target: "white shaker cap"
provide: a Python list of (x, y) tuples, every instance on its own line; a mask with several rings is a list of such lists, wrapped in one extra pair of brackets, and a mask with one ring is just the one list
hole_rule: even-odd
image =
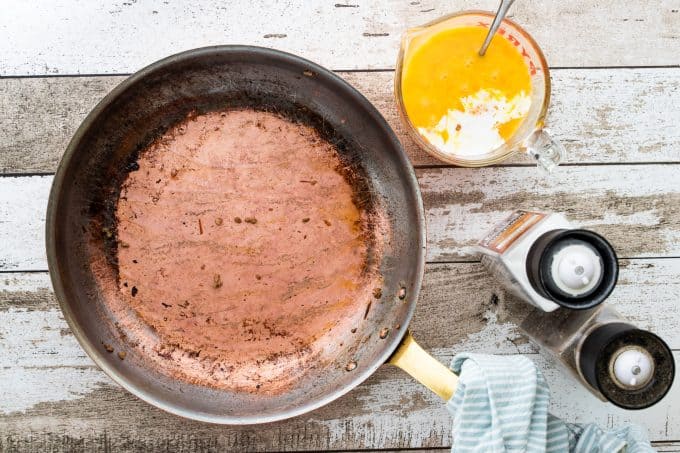
[(558, 251), (553, 258), (551, 269), (552, 278), (558, 288), (570, 295), (576, 297), (580, 296), (589, 292), (599, 284), (603, 271), (602, 260), (599, 254), (590, 246), (585, 242), (579, 241), (583, 244), (575, 243), (569, 244)]
[(611, 370), (615, 379), (619, 383), (625, 388), (639, 388), (647, 384), (652, 377), (654, 370), (654, 361), (649, 352), (637, 346), (626, 348), (615, 356)]

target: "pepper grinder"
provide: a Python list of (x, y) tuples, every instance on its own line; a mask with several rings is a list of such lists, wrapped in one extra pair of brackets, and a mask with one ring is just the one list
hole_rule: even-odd
[(614, 289), (618, 276), (618, 264), (614, 249), (603, 237), (589, 230), (575, 229), (563, 215), (518, 210), (478, 243), (477, 249), (486, 268), (504, 284), (512, 293), (543, 311), (550, 312), (561, 307), (580, 310), (591, 308), (603, 302)]
[(533, 309), (519, 326), (530, 338), (567, 368), (570, 373), (599, 399), (610, 402), (624, 409), (643, 409), (655, 404), (667, 394), (674, 380), (675, 366), (671, 348), (660, 338), (651, 332), (639, 329), (626, 320), (606, 303), (587, 310), (560, 309), (551, 313)]
[(492, 274), (498, 278), (509, 291), (535, 307), (519, 324), (534, 342), (565, 366), (572, 375), (597, 397), (626, 409), (641, 409), (651, 406), (663, 398), (670, 388), (674, 378), (675, 366), (671, 350), (664, 341), (652, 333), (635, 327), (607, 305), (602, 303), (613, 291), (618, 277), (618, 265), (615, 252), (605, 238), (591, 231), (574, 228), (562, 214), (519, 211), (515, 212), (478, 243), (482, 262)]

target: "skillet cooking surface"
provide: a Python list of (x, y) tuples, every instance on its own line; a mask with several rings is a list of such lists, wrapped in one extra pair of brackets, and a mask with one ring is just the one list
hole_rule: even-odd
[[(114, 90), (92, 112), (75, 135), (58, 169), (50, 198), (47, 226), (48, 261), (55, 291), (71, 327), (86, 351), (107, 373), (133, 393), (159, 407), (190, 418), (221, 423), (255, 423), (285, 418), (313, 409), (345, 393), (370, 375), (394, 351), (412, 315), (423, 272), (424, 238), (422, 207), (413, 172), (396, 137), (376, 110), (363, 97), (336, 76), (311, 63), (288, 54), (260, 48), (229, 46), (194, 50), (165, 59), (137, 73)], [(146, 169), (136, 167), (140, 152), (188, 116), (243, 108), (272, 112), (272, 117), (284, 117), (316, 130), (317, 135), (334, 146), (342, 163), (355, 177), (345, 178), (362, 198), (366, 212), (385, 220), (384, 248), (373, 243), (369, 249), (378, 255), (365, 261), (379, 264), (376, 274), (382, 277), (382, 298), (374, 299), (372, 294), (356, 293), (358, 299), (346, 302), (356, 333), (333, 331), (313, 360), (297, 364), (298, 370), (288, 369), (266, 387), (253, 378), (241, 387), (231, 385), (226, 374), (211, 382), (179, 376), (158, 364), (158, 349), (139, 347), (138, 330), (132, 336), (120, 294), (110, 290), (121, 287), (123, 279), (135, 279), (134, 271), (119, 276), (119, 264), (131, 265), (131, 259), (120, 246), (115, 218), (117, 200), (126, 177)], [(237, 351), (244, 338), (223, 338), (223, 351)], [(216, 272), (211, 270), (212, 290), (220, 290), (229, 277), (221, 272), (216, 285)], [(174, 352), (196, 361), (197, 350)], [(205, 235), (215, 225), (212, 217), (205, 221)], [(406, 287), (406, 300), (395, 297), (401, 286)], [(386, 327), (391, 331), (384, 340), (377, 333)], [(366, 218), (364, 233), (376, 230)], [(117, 294), (118, 305), (110, 303), (112, 294)], [(118, 351), (127, 351), (124, 360), (119, 359)], [(321, 310), (318, 316), (336, 317)]]
[(378, 271), (385, 240), (390, 240), (383, 213), (375, 201), (358, 164), (341, 160), (333, 145), (322, 139), (314, 129), (271, 113), (251, 110), (229, 110), (190, 117), (174, 126), (142, 153), (123, 184), (116, 209), (115, 234), (117, 241), (118, 286), (102, 284), (120, 328), (137, 350), (157, 352), (149, 355), (154, 364), (186, 381), (223, 389), (274, 395), (287, 391), (313, 366), (326, 366), (351, 338), (381, 291), (382, 282)]

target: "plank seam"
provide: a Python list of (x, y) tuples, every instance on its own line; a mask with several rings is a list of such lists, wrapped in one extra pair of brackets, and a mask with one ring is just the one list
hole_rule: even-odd
[[(646, 162), (595, 162), (581, 163), (577, 162), (569, 163), (561, 163), (558, 167), (582, 167), (605, 166), (631, 166), (654, 165), (676, 165), (680, 164), (680, 161), (650, 161)], [(536, 167), (536, 163), (531, 162), (527, 163), (519, 163), (495, 164), (486, 166), (483, 168), (531, 168)], [(418, 164), (413, 167), (417, 169), (437, 169), (460, 168), (466, 168), (445, 164)], [(559, 172), (559, 168), (555, 171)]]
[[(73, 73), (71, 74), (30, 74), (22, 75), (18, 74), (4, 75), (0, 75), (0, 80), (7, 79), (21, 79), (44, 78), (75, 78), (98, 77), (114, 77), (129, 76), (133, 73)], [(632, 66), (559, 66), (549, 67), (549, 71), (572, 70), (607, 70), (618, 69), (625, 70), (648, 69), (680, 69), (680, 65), (634, 65)], [(332, 69), (333, 72), (342, 73), (377, 73), (394, 72), (395, 68), (370, 68), (368, 69)]]
[[(560, 167), (591, 167), (600, 166), (605, 167), (628, 166), (652, 166), (657, 165), (661, 166), (676, 165), (680, 165), (680, 161), (652, 161), (648, 162), (612, 162), (572, 163), (566, 163), (560, 164)], [(0, 173), (0, 178), (40, 177), (55, 176), (55, 172), (29, 172), (25, 173), (13, 172), (7, 173)], [(417, 170), (440, 169), (447, 169), (466, 168), (453, 165), (439, 164), (419, 164), (412, 166)], [(486, 166), (485, 168), (532, 168), (537, 166), (533, 163), (522, 164), (521, 163), (514, 163), (510, 164), (498, 164)]]
[(7, 178), (11, 178), (32, 177), (37, 177), (54, 176), (55, 172), (28, 172), (24, 173), (14, 172), (7, 173), (0, 173), (0, 177)]
[[(377, 453), (382, 452), (423, 452), (437, 450), (445, 451), (451, 449), (451, 446), (437, 446), (435, 447), (423, 447), (389, 448), (367, 449), (352, 449), (330, 450), (285, 450), (273, 451), (269, 453), (311, 453), (321, 451), (328, 453), (339, 453), (362, 452), (370, 453), (375, 452)], [(651, 441), (652, 446), (653, 445), (663, 446), (663, 444), (671, 444), (680, 442), (680, 440), (659, 440), (657, 441)]]
[[(680, 256), (644, 256), (630, 257), (621, 256), (617, 257), (618, 261), (627, 260), (625, 261), (660, 260), (673, 260), (680, 259)], [(444, 260), (440, 261), (426, 261), (426, 265), (466, 264), (479, 264), (481, 260)], [(34, 273), (49, 273), (49, 269), (0, 269), (0, 275), (5, 274)]]

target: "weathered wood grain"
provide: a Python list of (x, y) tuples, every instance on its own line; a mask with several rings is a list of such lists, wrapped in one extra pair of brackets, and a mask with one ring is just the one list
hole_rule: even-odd
[[(533, 209), (563, 212), (576, 223), (601, 233), (610, 240), (621, 257), (679, 257), (680, 251), (680, 165), (619, 165), (615, 166), (582, 166), (564, 167), (548, 179), (533, 167), (494, 167), (479, 169), (445, 168), (425, 168), (417, 171), (426, 210), (429, 261), (477, 260), (472, 246), (498, 222), (502, 220), (514, 209)], [(52, 176), (0, 177), (0, 270), (47, 270), (44, 243), (44, 218)]]
[[(229, 2), (206, 0), (175, 3), (162, 0), (117, 2), (83, 2), (75, 0), (60, 0), (46, 4), (15, 2), (0, 18), (0, 34), (8, 38), (0, 41), (0, 74), (17, 75), (132, 72), (156, 60), (179, 51), (207, 45), (242, 43), (278, 48), (296, 53), (334, 69), (392, 68), (395, 62), (400, 36), (409, 27), (417, 26), (451, 12), (468, 9), (496, 10), (497, 2), (493, 0), (421, 0), (417, 1), (355, 0), (344, 2), (291, 1)], [(551, 64), (558, 66), (678, 65), (677, 41), (680, 36), (678, 5), (676, 0), (630, 0), (623, 7), (616, 1), (575, 0), (568, 2), (543, 1), (518, 3), (513, 8), (511, 17), (526, 27), (543, 47)]]
[[(680, 452), (680, 441), (673, 441), (669, 442), (653, 442), (652, 445), (657, 452), (662, 453), (669, 453)], [(421, 449), (409, 449), (408, 451), (412, 453), (441, 453), (450, 449), (450, 445), (445, 447)], [(396, 450), (390, 449), (384, 450), (380, 449), (380, 453), (403, 453), (404, 449)], [(357, 453), (362, 450), (349, 450), (345, 453)]]
[(0, 182), (0, 270), (20, 269), (25, 270), (46, 270), (46, 260), (44, 245), (44, 229), (47, 197), (49, 192), (51, 177), (35, 177), (27, 184), (28, 180), (24, 177), (1, 177)]
[(671, 441), (667, 442), (659, 442), (653, 443), (653, 447), (660, 453), (675, 453), (680, 452), (680, 441)]
[(417, 172), (426, 210), (428, 238), (428, 260), (471, 260), (471, 247), (499, 221), (515, 209), (521, 209), (562, 212), (575, 223), (603, 234), (613, 245), (620, 257), (680, 256), (680, 230), (676, 227), (680, 213), (680, 166), (675, 165), (606, 166), (563, 167), (548, 178), (531, 167), (468, 169), (453, 168), (422, 169)]
[(54, 172), (69, 141), (80, 123), (101, 98), (125, 77), (81, 77), (73, 78), (0, 79), (0, 170), (4, 173), (45, 172)]
[[(553, 70), (553, 102), (548, 119), (554, 134), (568, 146), (570, 164), (625, 164), (564, 167), (552, 180), (545, 180), (521, 157), (505, 162), (511, 166), (478, 170), (425, 168), (418, 171), (427, 210), (430, 260), (472, 260), (468, 247), (494, 223), (515, 207), (564, 211), (577, 222), (607, 235), (623, 257), (621, 279), (610, 301), (639, 327), (653, 329), (669, 342), (680, 360), (680, 315), (676, 303), (680, 288), (680, 257), (680, 218), (680, 165), (648, 165), (679, 162), (680, 128), (680, 4), (677, 0), (631, 1), (624, 8), (616, 1), (578, 0), (569, 2), (520, 2), (513, 6), (513, 18), (527, 27), (543, 47), (552, 66), (579, 68)], [(439, 401), (401, 372), (387, 366), (342, 399), (311, 414), (284, 422), (254, 427), (221, 427), (185, 421), (145, 405), (113, 384), (83, 353), (61, 316), (45, 272), (5, 273), (1, 270), (44, 270), (43, 222), (50, 177), (0, 177), (0, 451), (281, 451), (335, 449), (347, 450), (423, 448), (442, 452), (450, 442), (451, 419)], [(342, 1), (332, 2), (265, 0), (254, 7), (248, 2), (133, 0), (110, 3), (57, 0), (48, 4), (13, 2), (0, 17), (0, 75), (129, 74), (154, 60), (185, 49), (211, 44), (248, 43), (289, 50), (334, 69), (393, 69), (400, 34), (408, 27), (420, 24), (454, 10), (497, 7), (497, 0)], [(553, 393), (552, 411), (570, 421), (594, 421), (609, 428), (633, 421), (646, 425), (660, 452), (680, 451), (680, 387), (677, 383), (662, 403), (641, 412), (626, 412), (601, 403), (542, 357), (513, 324), (527, 308), (504, 292), (477, 263), (428, 264), (422, 297), (411, 328), (423, 346), (446, 363), (459, 351), (529, 354), (545, 372)], [(95, 103), (124, 77), (0, 78), (0, 174), (52, 173), (73, 131)], [(436, 165), (405, 136), (394, 111), (391, 71), (341, 73), (381, 109), (404, 143), (414, 165)], [(584, 69), (597, 66), (662, 66), (648, 69)]]
[[(426, 268), (423, 290), (412, 328), (424, 345), (437, 349), (451, 348), (454, 343), (464, 342), (463, 346), (481, 350), (488, 344), (493, 343), (500, 353), (534, 353), (538, 350), (530, 346), (511, 324), (526, 315), (526, 307), (507, 295), (503, 287), (490, 276), (479, 263), (458, 263), (454, 264), (430, 264)], [(65, 325), (52, 292), (48, 274), (44, 272), (28, 273), (0, 273), (0, 316), (4, 317), (5, 322), (0, 323), (0, 337), (4, 338), (2, 345), (10, 349), (23, 350), (22, 355), (0, 354), (0, 367), (11, 364), (27, 368), (70, 366), (85, 367), (91, 363), (72, 338)], [(623, 315), (641, 328), (653, 330), (660, 335), (675, 349), (680, 349), (680, 313), (675, 310), (676, 296), (680, 291), (680, 259), (639, 259), (620, 261), (621, 272), (618, 284), (610, 298), (610, 303)], [(10, 335), (17, 330), (25, 333), (17, 337)], [(467, 304), (458, 303), (471, 294)], [(17, 404), (24, 404), (20, 397)]]
[[(676, 442), (670, 441), (672, 442), (652, 442), (652, 445), (658, 453), (669, 453), (680, 452), (680, 442), (676, 441)], [(409, 449), (408, 451), (412, 453), (441, 453), (445, 451), (450, 450), (450, 446), (445, 446), (445, 447), (421, 449)], [(404, 453), (403, 449), (396, 450), (390, 449), (382, 450), (381, 448), (380, 453)], [(358, 453), (363, 450), (349, 450), (345, 453)]]
[[(680, 451), (680, 442), (655, 442), (651, 444), (658, 452), (663, 453), (677, 452)], [(446, 450), (450, 450), (449, 446), (445, 447), (436, 448), (420, 449), (411, 449), (410, 451), (414, 453), (441, 453)], [(404, 450), (380, 450), (381, 453), (393, 453), (404, 452)], [(347, 453), (357, 453), (361, 450), (357, 450), (355, 451), (347, 451)]]
[[(619, 70), (601, 69), (556, 69), (551, 71), (552, 95), (547, 121), (550, 130), (567, 148), (566, 164), (665, 162), (680, 162), (680, 124), (680, 68), (656, 68)], [(419, 148), (406, 132), (397, 114), (393, 92), (393, 73), (359, 73), (340, 73), (343, 77), (365, 94), (380, 110), (398, 135), (415, 166), (438, 164), (443, 164)], [(517, 155), (500, 164), (516, 164), (533, 165), (534, 161), (524, 155)]]
[[(617, 70), (559, 69), (552, 71), (553, 97), (548, 118), (552, 133), (566, 145), (568, 152), (566, 164), (599, 163), (680, 162), (680, 107), (680, 68)], [(0, 173), (53, 172), (69, 140), (84, 117), (104, 95), (126, 77), (120, 76), (72, 77), (0, 79)], [(393, 72), (342, 72), (342, 76), (368, 97), (380, 110), (394, 129), (405, 147), (414, 165), (429, 165), (442, 163), (420, 150), (406, 133), (397, 115), (392, 88)], [(505, 163), (533, 165), (526, 156), (516, 156)]]
[[(315, 412), (292, 420), (259, 427), (221, 427), (185, 421), (157, 410), (137, 400), (110, 382), (90, 361), (80, 349), (58, 311), (46, 273), (3, 274), (0, 280), (0, 382), (15, 382), (14, 386), (5, 387), (0, 410), (0, 451), (18, 447), (23, 451), (144, 451), (169, 449), (173, 451), (223, 451), (347, 449), (435, 447), (450, 444), (450, 417), (437, 399), (399, 370), (386, 366), (358, 388), (340, 400)], [(447, 363), (455, 353), (463, 351), (509, 354), (521, 352), (534, 358), (545, 372), (553, 392), (553, 412), (572, 421), (596, 421), (603, 426), (614, 427), (633, 420), (648, 427), (652, 439), (672, 439), (680, 436), (680, 415), (672, 407), (680, 393), (677, 386), (666, 399), (653, 408), (639, 412), (627, 412), (599, 402), (535, 351), (510, 320), (522, 317), (522, 305), (510, 296), (476, 262), (427, 266), (422, 296), (411, 328), (423, 346)], [(675, 297), (680, 289), (680, 259), (675, 259), (622, 261), (621, 279), (611, 299), (619, 311), (643, 329), (651, 326), (677, 350), (680, 346), (680, 312), (675, 311)]]

